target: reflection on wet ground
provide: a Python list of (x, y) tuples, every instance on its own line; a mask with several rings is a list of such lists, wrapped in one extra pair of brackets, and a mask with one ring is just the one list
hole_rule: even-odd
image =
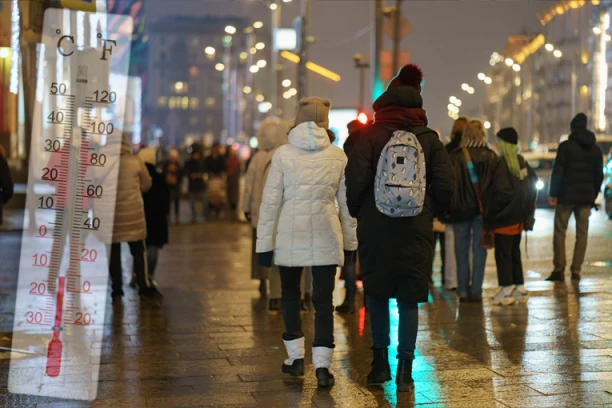
[[(611, 227), (596, 215), (583, 281), (552, 284), (541, 280), (550, 270), (550, 231), (537, 230), (529, 240), (527, 287), (532, 294), (527, 304), (508, 307), (491, 306), (485, 298), (484, 304), (457, 304), (454, 294), (434, 289), (430, 303), (420, 306), (420, 327), (414, 371), (416, 393), (396, 395), (393, 382), (382, 388), (369, 388), (364, 385), (370, 362), (369, 316), (362, 307), (354, 316), (335, 316), (336, 347), (332, 368), (338, 382), (331, 390), (318, 390), (310, 364), (303, 379), (292, 379), (279, 372), (284, 353), (281, 337), (283, 326), (281, 316), (268, 314), (266, 299), (260, 299), (256, 283), (250, 280), (250, 227), (244, 224), (213, 223), (206, 225), (173, 227), (170, 245), (162, 251), (157, 281), (166, 296), (161, 303), (139, 301), (129, 289), (121, 305), (107, 307), (107, 317), (102, 346), (102, 362), (97, 402), (87, 403), (7, 394), (8, 361), (5, 353), (0, 353), (0, 406), (45, 408), (100, 407), (206, 407), (210, 406), (315, 407), (405, 407), (409, 406), (446, 407), (579, 407), (612, 406), (612, 282), (610, 266)], [(0, 307), (0, 333), (11, 331), (12, 321), (15, 253), (19, 251), (19, 233), (0, 234)], [(488, 258), (485, 295), (494, 295), (496, 280), (493, 257)], [(312, 312), (303, 315), (307, 338), (312, 339)], [(340, 303), (343, 289), (338, 289), (334, 300)], [(440, 274), (433, 274), (437, 287)], [(541, 213), (546, 221), (551, 213)], [(5, 334), (1, 346), (8, 345)]]

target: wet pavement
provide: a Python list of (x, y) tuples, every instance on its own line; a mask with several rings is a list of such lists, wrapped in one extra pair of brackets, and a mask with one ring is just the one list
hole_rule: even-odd
[[(454, 293), (435, 288), (428, 304), (422, 305), (414, 373), (416, 388), (415, 394), (396, 394), (393, 382), (375, 389), (364, 385), (371, 358), (369, 317), (362, 306), (355, 315), (335, 317), (336, 346), (332, 368), (337, 384), (330, 390), (317, 390), (312, 365), (307, 365), (304, 379), (289, 378), (279, 371), (285, 355), (281, 337), (283, 326), (281, 316), (268, 314), (266, 301), (257, 290), (258, 283), (250, 280), (250, 225), (221, 222), (171, 227), (171, 243), (161, 252), (156, 279), (165, 297), (162, 302), (141, 302), (128, 287), (122, 303), (107, 307), (97, 401), (89, 403), (8, 394), (7, 385), (9, 362), (7, 353), (0, 353), (0, 407), (64, 408), (81, 407), (207, 407), (211, 406), (312, 407), (568, 407), (612, 406), (612, 226), (601, 213), (594, 213), (586, 265), (582, 281), (553, 284), (542, 280), (551, 270), (552, 212), (539, 210), (537, 228), (528, 238), (528, 254), (524, 253), (527, 284), (531, 297), (526, 305), (492, 306), (486, 298), (483, 304), (458, 304)], [(21, 233), (0, 233), (0, 333), (2, 346), (9, 346)], [(485, 297), (493, 296), (497, 285), (493, 254), (488, 256)], [(303, 314), (307, 339), (312, 339), (313, 312)], [(335, 303), (341, 303), (343, 288), (340, 280), (335, 295)], [(435, 286), (439, 288), (439, 272), (434, 273)], [(397, 309), (392, 307), (393, 319), (397, 323)], [(309, 349), (305, 361), (310, 362)]]

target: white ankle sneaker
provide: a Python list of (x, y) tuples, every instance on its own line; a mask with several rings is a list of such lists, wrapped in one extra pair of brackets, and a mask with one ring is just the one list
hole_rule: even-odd
[(305, 352), (304, 343), (304, 337), (302, 337), (297, 339), (288, 341), (284, 340), (283, 341), (288, 355), (288, 359), (284, 361), (285, 365), (291, 366), (295, 360), (300, 359), (304, 359)]
[(512, 296), (516, 301), (524, 303), (528, 301), (529, 297), (529, 292), (525, 289), (524, 285), (517, 285), (512, 293)]
[(497, 294), (491, 299), (491, 304), (496, 305), (509, 305), (514, 304), (516, 300), (513, 295), (514, 286), (506, 286), (501, 288)]
[(331, 364), (334, 350), (333, 348), (323, 347), (312, 347), (312, 358), (315, 371), (319, 368), (329, 368)]

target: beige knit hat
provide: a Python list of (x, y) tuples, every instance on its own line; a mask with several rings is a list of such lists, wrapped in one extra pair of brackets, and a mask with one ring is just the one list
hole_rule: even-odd
[(329, 125), (329, 120), (328, 116), (331, 105), (331, 100), (317, 97), (311, 97), (307, 98), (304, 98), (299, 101), (296, 114), (295, 127), (302, 123), (311, 121), (316, 123), (317, 126), (321, 128), (328, 129)]

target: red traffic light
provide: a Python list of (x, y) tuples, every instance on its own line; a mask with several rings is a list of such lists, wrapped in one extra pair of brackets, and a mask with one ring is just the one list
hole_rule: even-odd
[(357, 119), (360, 123), (365, 125), (366, 124), (368, 123), (368, 116), (364, 112), (360, 112), (358, 115)]

